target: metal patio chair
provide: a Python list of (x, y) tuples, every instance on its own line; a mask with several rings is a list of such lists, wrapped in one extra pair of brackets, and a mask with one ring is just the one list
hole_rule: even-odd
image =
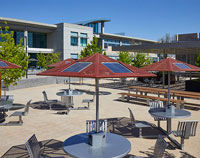
[(152, 157), (145, 157), (137, 156), (129, 156), (129, 158), (150, 158), (154, 157), (152, 158), (163, 158), (164, 154), (165, 151), (168, 145), (168, 144), (160, 134), (157, 139), (154, 147), (154, 151)]
[(128, 108), (128, 109), (130, 113), (131, 124), (132, 128), (138, 128), (139, 130), (139, 137), (142, 137), (142, 128), (148, 128), (148, 127), (152, 128), (152, 125), (147, 122), (143, 121), (136, 121), (132, 112), (130, 108)]
[(44, 91), (42, 92), (44, 97), (44, 101), (45, 105), (49, 107), (50, 111), (52, 109), (51, 104), (51, 103), (55, 103), (59, 101), (55, 100), (50, 100), (48, 99), (46, 91)]
[[(164, 108), (164, 105), (162, 101), (152, 101), (149, 103), (150, 109), (163, 108)], [(161, 117), (157, 117), (153, 116), (155, 121), (158, 121), (158, 127), (160, 127), (160, 121), (165, 121), (168, 119)]]
[(10, 115), (10, 117), (14, 116), (18, 116), (19, 117), (19, 121), (16, 121), (18, 122), (13, 124), (17, 124), (22, 125), (23, 123), (22, 116), (26, 116), (28, 114), (30, 105), (32, 100), (29, 100), (25, 106), (24, 109), (24, 111), (17, 111)]
[[(34, 133), (33, 137), (32, 135), (25, 144), (26, 148), (28, 151), (29, 157), (32, 158), (51, 158), (45, 155), (44, 157), (43, 152), (43, 150), (38, 141)], [(62, 156), (58, 157), (53, 157), (56, 158), (65, 158)]]
[(172, 134), (176, 137), (180, 137), (181, 140), (179, 141), (181, 142), (180, 145), (180, 147), (183, 151), (184, 147), (184, 139), (189, 139), (190, 136), (194, 136), (196, 135), (196, 131), (197, 125), (199, 121), (197, 120), (189, 120), (185, 121), (179, 121), (178, 124), (177, 129), (176, 131), (172, 131), (171, 134)]
[[(86, 120), (86, 133), (88, 133), (96, 131), (96, 120)], [(99, 126), (101, 132), (102, 130), (105, 134), (107, 131), (107, 120), (99, 120)]]
[(82, 103), (87, 103), (88, 104), (87, 108), (89, 109), (90, 107), (90, 103), (94, 102), (95, 95), (93, 95), (93, 99), (84, 99), (83, 98)]

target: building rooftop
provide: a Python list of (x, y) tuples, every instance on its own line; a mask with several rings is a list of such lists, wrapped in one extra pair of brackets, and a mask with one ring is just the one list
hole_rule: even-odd
[(15, 24), (27, 26), (41, 27), (44, 28), (53, 29), (57, 28), (57, 25), (52, 24), (48, 24), (44, 23), (36, 22), (24, 20), (12, 18), (0, 17), (0, 23), (4, 23), (5, 21), (9, 24)]
[(114, 37), (121, 38), (125, 39), (123, 38), (127, 39), (139, 41), (145, 41), (150, 42), (157, 43), (157, 41), (151, 40), (140, 38), (133, 37), (129, 36), (120, 35), (118, 34), (104, 33), (105, 34), (101, 34), (101, 36), (105, 36)]
[(93, 20), (88, 20), (75, 23), (76, 24), (81, 25), (85, 25), (91, 23), (96, 23), (105, 22), (109, 22), (112, 20), (106, 19), (91, 19)]

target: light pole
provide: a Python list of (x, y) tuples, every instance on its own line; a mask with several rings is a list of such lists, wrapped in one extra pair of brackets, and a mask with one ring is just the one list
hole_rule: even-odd
[[(26, 56), (28, 56), (28, 39), (27, 36), (24, 36), (24, 38), (25, 40), (24, 41), (25, 41), (25, 51), (26, 51)], [(28, 67), (27, 67), (27, 69), (26, 69), (26, 78), (28, 78)], [(27, 61), (27, 62), (29, 62)], [(27, 66), (29, 66), (27, 65)]]

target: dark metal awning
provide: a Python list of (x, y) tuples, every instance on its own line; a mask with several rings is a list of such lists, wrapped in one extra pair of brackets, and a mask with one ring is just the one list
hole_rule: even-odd
[(160, 54), (160, 53), (173, 54), (187, 54), (187, 53), (191, 54), (195, 54), (199, 53), (200, 49), (200, 41), (186, 41), (182, 42), (166, 43), (148, 44), (135, 45), (125, 46), (116, 46), (112, 47), (112, 50), (115, 51), (128, 51), (139, 52), (143, 52), (147, 53), (147, 52), (151, 53), (155, 53)]

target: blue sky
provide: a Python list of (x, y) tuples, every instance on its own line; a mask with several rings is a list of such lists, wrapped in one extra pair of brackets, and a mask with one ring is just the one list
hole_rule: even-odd
[(112, 21), (105, 24), (105, 32), (110, 33), (114, 33), (125, 32), (125, 35), (141, 38), (156, 40), (168, 33), (171, 35), (182, 33), (191, 33), (200, 32), (200, 0), (98, 0), (31, 0), (0, 0), (1, 8), (0, 17), (4, 17), (28, 20), (33, 21), (54, 24), (62, 22), (74, 23), (77, 22), (91, 19), (106, 18)]

